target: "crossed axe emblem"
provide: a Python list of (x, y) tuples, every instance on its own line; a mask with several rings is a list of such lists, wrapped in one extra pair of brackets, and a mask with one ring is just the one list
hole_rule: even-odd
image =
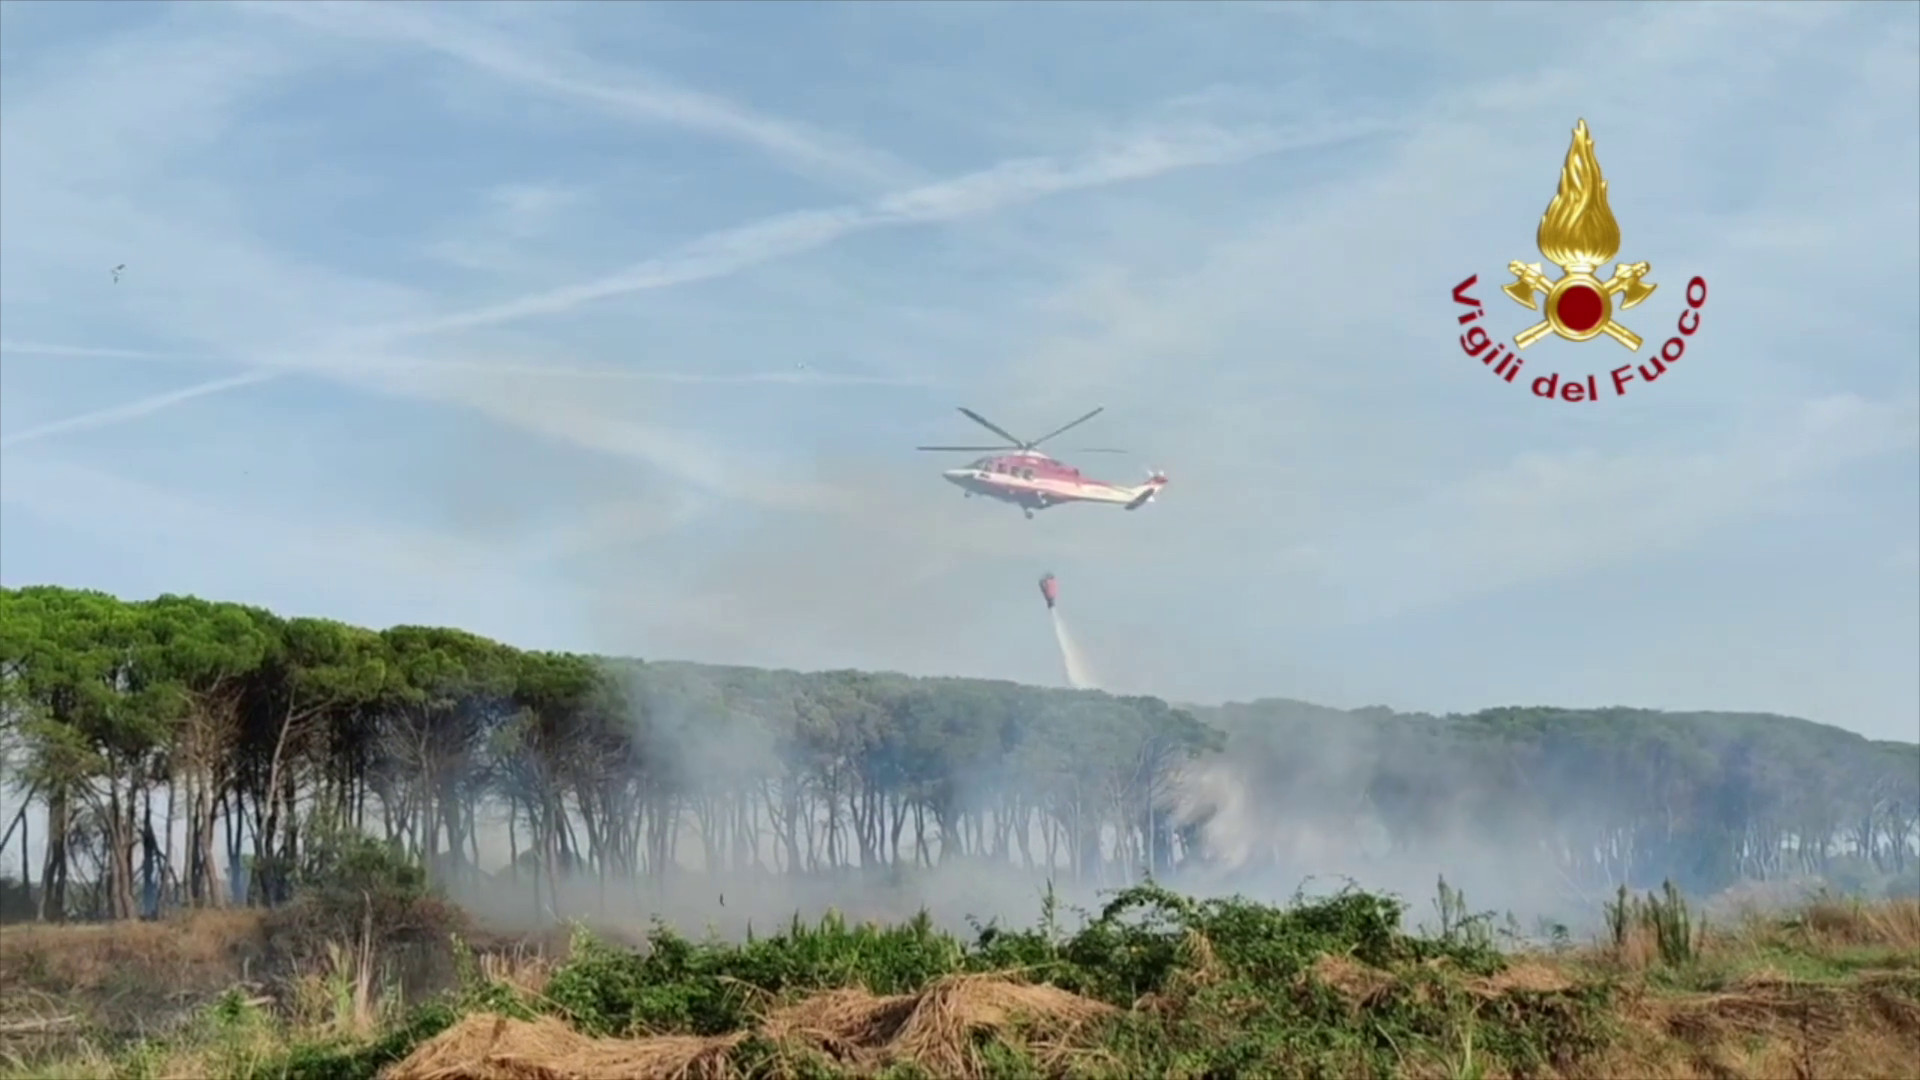
[(1559, 332), (1573, 340), (1586, 340), (1603, 332), (1629, 349), (1637, 351), (1643, 339), (1614, 320), (1606, 298), (1621, 294), (1620, 310), (1631, 309), (1653, 294), (1658, 286), (1644, 283), (1642, 279), (1650, 270), (1650, 263), (1616, 264), (1611, 277), (1603, 283), (1586, 270), (1571, 270), (1558, 282), (1547, 279), (1539, 263), (1527, 264), (1515, 261), (1509, 264), (1509, 270), (1518, 280), (1503, 287), (1503, 291), (1516, 302), (1531, 310), (1540, 311), (1534, 293), (1544, 294), (1552, 298), (1556, 288), (1563, 292), (1575, 286), (1584, 285), (1598, 292), (1602, 298), (1604, 319), (1596, 330), (1582, 334), (1570, 333), (1561, 327), (1554, 311), (1548, 311), (1549, 318), (1520, 332), (1514, 339), (1517, 346), (1524, 349), (1550, 333)]

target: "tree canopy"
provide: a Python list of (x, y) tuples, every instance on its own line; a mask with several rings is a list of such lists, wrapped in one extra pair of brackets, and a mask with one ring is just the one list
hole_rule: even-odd
[[(25, 796), (8, 834), (39, 807), (45, 857), (21, 876), (38, 881), (41, 917), (133, 917), (172, 904), (278, 903), (314, 872), (327, 845), (351, 834), (375, 837), (416, 858), (439, 880), (507, 875), (538, 898), (570, 874), (629, 884), (689, 874), (823, 874), (983, 860), (1086, 882), (1117, 884), (1207, 864), (1215, 811), (1191, 781), (1211, 768), (1240, 786), (1262, 837), (1282, 837), (1291, 822), (1368, 820), (1395, 845), (1416, 846), (1458, 825), (1506, 821), (1580, 878), (1636, 882), (1670, 875), (1701, 886), (1822, 869), (1840, 855), (1900, 874), (1915, 864), (1920, 750), (1785, 717), (1529, 708), (1440, 717), (1268, 701), (1211, 708), (1002, 682), (848, 671), (805, 673), (524, 651), (459, 630), (405, 625), (379, 631), (177, 595), (131, 603), (94, 591), (30, 587), (0, 590), (0, 724), (11, 796)], [(507, 867), (487, 866), (480, 837), (506, 831)], [(1250, 858), (1283, 859), (1286, 853), (1263, 839)]]

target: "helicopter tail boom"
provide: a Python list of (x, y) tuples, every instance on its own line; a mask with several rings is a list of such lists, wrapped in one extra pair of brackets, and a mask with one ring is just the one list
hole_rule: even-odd
[(1167, 483), (1165, 474), (1156, 470), (1151, 472), (1147, 482), (1134, 489), (1134, 497), (1125, 504), (1125, 509), (1130, 511), (1135, 510), (1153, 500), (1158, 493)]

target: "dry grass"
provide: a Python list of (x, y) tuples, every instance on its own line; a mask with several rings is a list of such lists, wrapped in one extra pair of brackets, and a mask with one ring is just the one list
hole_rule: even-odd
[[(1618, 1012), (1622, 1031), (1588, 1075), (1650, 1078), (1654, 1080), (1754, 1080), (1832, 1078), (1914, 1078), (1920, 1072), (1920, 970), (1920, 899), (1871, 902), (1819, 899), (1788, 916), (1753, 914), (1712, 927), (1702, 936), (1701, 954), (1689, 972), (1659, 971), (1659, 953), (1650, 933), (1635, 927), (1624, 943), (1568, 960), (1570, 974), (1608, 973), (1626, 981)], [(1688, 979), (1711, 989), (1685, 990)]]
[(538, 999), (562, 962), (553, 955), (540, 949), (515, 946), (505, 951), (478, 954), (477, 960), (480, 973), (488, 982), (510, 988), (528, 999)]
[(98, 1046), (167, 1032), (189, 1022), (199, 1007), (229, 988), (249, 981), (264, 951), (259, 912), (215, 909), (156, 922), (9, 925), (0, 934), (0, 1064), (61, 1055), (83, 1058), (100, 1053)]
[[(161, 920), (108, 923), (15, 924), (0, 928), (0, 1073), (25, 1069), (25, 1064), (88, 1076), (110, 1075), (108, 1049), (179, 1033), (226, 991), (239, 988), (242, 1000), (271, 1007), (289, 1032), (323, 1038), (368, 1038), (403, 1010), (394, 957), (384, 950), (363, 915), (351, 939), (315, 939), (302, 942), (295, 956), (274, 950), (266, 911), (241, 908), (184, 912)], [(554, 964), (536, 951), (501, 937), (486, 941), (497, 952), (480, 955), (483, 971), (523, 990), (537, 993)], [(188, 1049), (142, 1062), (142, 1075), (223, 1076), (198, 1051)]]
[(905, 1008), (906, 1016), (892, 1036), (879, 1044), (864, 1043), (883, 1060), (914, 1060), (938, 1076), (969, 1077), (981, 1074), (974, 1035), (985, 1033), (1003, 1034), (1022, 1024), (1023, 1041), (1043, 1065), (1068, 1052), (1072, 1037), (1093, 1022), (1117, 1011), (1110, 1006), (1078, 996), (1055, 987), (1014, 982), (998, 975), (952, 976), (938, 981), (921, 994), (902, 999), (877, 999), (862, 1009), (849, 1009), (844, 1016), (859, 1026), (850, 1030), (869, 1037), (884, 1036), (887, 1018)]
[(411, 1055), (382, 1074), (383, 1080), (640, 1080), (655, 1078), (686, 1078), (690, 1080), (717, 1080), (730, 1074), (726, 1053), (744, 1036), (715, 1037), (667, 1036), (639, 1040), (597, 1039), (578, 1034), (561, 1021), (548, 1017), (527, 1021), (489, 1014), (472, 1016), (417, 1048)]
[(1564, 970), (1545, 961), (1521, 958), (1509, 964), (1505, 969), (1490, 977), (1470, 979), (1465, 984), (1470, 991), (1482, 996), (1494, 997), (1515, 993), (1562, 993), (1574, 988), (1577, 982)]
[(1341, 996), (1356, 1015), (1375, 1003), (1396, 985), (1398, 980), (1392, 973), (1370, 966), (1348, 956), (1325, 955), (1318, 958), (1306, 974), (1306, 978), (1332, 989)]
[(328, 941), (321, 960), (296, 973), (288, 983), (287, 1005), (291, 1021), (298, 1028), (332, 1037), (369, 1038), (398, 1001), (392, 993), (391, 980), (382, 976), (369, 944), (364, 941), (352, 947)]
[(1639, 989), (1629, 994), (1620, 1011), (1626, 1029), (1595, 1068), (1593, 1075), (1689, 1080), (1754, 1080), (1834, 1078), (1909, 1080), (1920, 1072), (1920, 1007), (1910, 987), (1871, 977), (1845, 987), (1797, 982), (1776, 982), (1756, 977), (1734, 990), (1709, 994), (1660, 994)]
[[(1876, 957), (1894, 966), (1920, 969), (1920, 898), (1873, 901), (1817, 899), (1787, 915), (1751, 912), (1697, 929), (1698, 956), (1694, 966), (1701, 970), (1724, 969), (1765, 975), (1769, 967), (1793, 956), (1810, 962), (1851, 957), (1851, 966), (1877, 967)], [(1644, 975), (1664, 967), (1655, 934), (1651, 929), (1636, 922), (1626, 928), (1622, 941), (1575, 953), (1562, 961), (1574, 967), (1624, 976)]]
[(1798, 917), (1786, 924), (1787, 932), (1798, 934), (1805, 946), (1816, 949), (1843, 946), (1877, 946), (1920, 955), (1920, 897), (1870, 903), (1843, 900), (1823, 899), (1807, 906)]
[(24, 924), (8, 926), (0, 936), (0, 985), (34, 987), (57, 993), (96, 990), (135, 975), (151, 974), (164, 985), (225, 985), (244, 975), (249, 960), (260, 955), (262, 916), (256, 909), (198, 911), (159, 921), (86, 924)]
[[(1920, 901), (1902, 900), (1877, 903), (1826, 901), (1812, 904), (1791, 918), (1754, 918), (1704, 935), (1695, 971), (1725, 984), (1709, 993), (1672, 986), (1678, 972), (1662, 968), (1657, 946), (1648, 930), (1631, 928), (1624, 943), (1566, 955), (1517, 957), (1497, 976), (1464, 980), (1467, 991), (1489, 1001), (1515, 994), (1560, 994), (1600, 978), (1619, 986), (1613, 1018), (1616, 1034), (1603, 1051), (1560, 1076), (1681, 1080), (1914, 1080), (1920, 1073)], [(1399, 977), (1346, 956), (1321, 956), (1305, 977), (1339, 993), (1357, 1016), (1394, 993)], [(1407, 1076), (1455, 1077), (1470, 1072), (1495, 1080), (1510, 1075), (1466, 1046), (1457, 1059), (1402, 1062)], [(1755, 957), (1788, 957), (1818, 969), (1836, 957), (1876, 957), (1892, 966), (1874, 966), (1826, 979), (1793, 978)]]
[[(1020, 983), (998, 975), (962, 975), (943, 978), (916, 995), (877, 996), (852, 988), (820, 993), (770, 1013), (757, 1033), (772, 1043), (829, 1057), (843, 1068), (868, 1074), (896, 1061), (912, 1061), (933, 1075), (961, 1080), (985, 1075), (977, 1036), (1017, 1034), (1043, 1068), (1075, 1053), (1074, 1036), (1116, 1009), (1049, 986)], [(647, 1080), (654, 1078), (718, 1080), (736, 1075), (730, 1055), (748, 1035), (744, 1032), (712, 1037), (664, 1036), (636, 1039), (595, 1039), (580, 1035), (556, 1020), (521, 1021), (488, 1015), (468, 1018), (383, 1073), (383, 1080)]]

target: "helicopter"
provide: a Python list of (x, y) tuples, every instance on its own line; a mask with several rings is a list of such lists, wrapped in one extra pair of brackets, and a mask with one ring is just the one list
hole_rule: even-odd
[[(1116, 485), (1086, 477), (1079, 470), (1037, 450), (1037, 446), (1104, 412), (1103, 405), (1039, 438), (1028, 441), (1015, 436), (963, 405), (959, 412), (1007, 441), (1003, 446), (918, 446), (919, 451), (950, 452), (997, 451), (960, 468), (944, 470), (942, 477), (963, 489), (967, 497), (979, 495), (1018, 505), (1030, 520), (1036, 511), (1064, 503), (1085, 502), (1118, 505), (1133, 511), (1153, 500), (1168, 481), (1163, 471), (1151, 470), (1145, 483), (1135, 486)], [(1085, 448), (1075, 452), (1096, 453), (1125, 453), (1121, 449)]]

